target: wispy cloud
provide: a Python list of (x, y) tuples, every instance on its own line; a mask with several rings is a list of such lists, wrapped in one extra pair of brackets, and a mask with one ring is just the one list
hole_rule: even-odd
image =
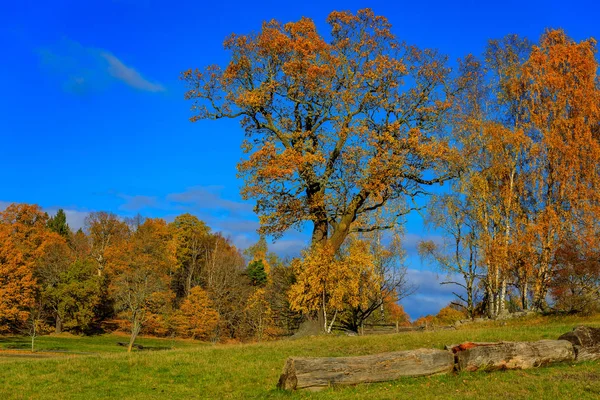
[(159, 92), (167, 90), (162, 84), (145, 78), (138, 70), (127, 64), (111, 52), (105, 49), (85, 46), (73, 40), (64, 39), (54, 45), (39, 50), (42, 67), (57, 76), (61, 81), (64, 90), (78, 94), (84, 94), (104, 90), (114, 82), (118, 81), (138, 90), (152, 92)]
[(157, 205), (157, 198), (153, 196), (135, 195), (133, 196), (121, 194), (118, 196), (126, 201), (118, 208), (125, 211), (131, 211), (138, 212), (146, 208), (151, 208)]
[(232, 215), (246, 214), (253, 212), (253, 207), (251, 203), (231, 200), (223, 197), (222, 192), (224, 188), (220, 186), (198, 186), (189, 188), (183, 192), (170, 194), (166, 198), (167, 201), (178, 204), (183, 207), (191, 207), (199, 209), (226, 212)]
[(166, 90), (161, 84), (151, 82), (142, 77), (138, 71), (126, 65), (113, 54), (106, 52), (100, 52), (101, 56), (108, 61), (109, 65), (108, 71), (110, 75), (122, 81), (133, 88), (151, 92), (158, 92)]

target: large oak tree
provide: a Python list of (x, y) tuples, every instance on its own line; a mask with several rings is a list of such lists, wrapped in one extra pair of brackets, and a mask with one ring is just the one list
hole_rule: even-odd
[[(389, 228), (410, 209), (406, 200), (424, 193), (424, 186), (442, 182), (450, 177), (448, 166), (455, 155), (441, 133), (449, 102), (446, 93), (449, 71), (445, 64), (446, 59), (433, 50), (422, 50), (399, 41), (392, 33), (389, 21), (366, 8), (354, 14), (347, 12), (332, 12), (327, 19), (331, 31), (324, 37), (310, 18), (284, 24), (274, 20), (264, 23), (260, 32), (240, 35), (233, 34), (224, 42), (231, 55), (230, 63), (224, 69), (214, 64), (202, 70), (188, 70), (181, 74), (189, 88), (185, 97), (193, 102), (193, 120), (232, 118), (239, 119), (247, 135), (242, 147), (247, 156), (238, 166), (240, 176), (244, 178), (243, 198), (255, 199), (263, 233), (278, 236), (288, 229), (312, 222), (312, 243), (326, 244), (336, 252), (351, 232)], [(388, 217), (372, 225), (363, 223), (372, 212), (384, 208)]]

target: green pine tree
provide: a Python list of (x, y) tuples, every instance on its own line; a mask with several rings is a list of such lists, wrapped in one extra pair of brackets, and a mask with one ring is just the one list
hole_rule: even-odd
[(69, 226), (66, 220), (66, 215), (63, 209), (59, 209), (56, 214), (56, 215), (48, 219), (47, 225), (50, 230), (59, 234), (64, 237), (68, 239), (71, 235), (71, 231)]
[(267, 274), (262, 260), (257, 260), (250, 263), (247, 268), (246, 272), (250, 280), (252, 285), (257, 286), (264, 286), (267, 282)]

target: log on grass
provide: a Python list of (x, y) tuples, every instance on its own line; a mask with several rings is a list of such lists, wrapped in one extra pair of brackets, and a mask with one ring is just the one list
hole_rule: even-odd
[(278, 384), (279, 388), (289, 390), (303, 389), (318, 390), (331, 386), (342, 385), (353, 385), (363, 383), (379, 382), (393, 380), (403, 377), (412, 377), (448, 373), (452, 371), (454, 366), (454, 355), (449, 351), (430, 349), (417, 349), (419, 350), (391, 352), (372, 355), (349, 357), (291, 357), (287, 360)]
[(455, 353), (456, 361), (456, 368), (461, 371), (516, 369), (525, 369), (548, 365), (554, 363), (575, 360), (575, 354), (573, 346), (568, 340), (542, 340), (534, 342), (464, 343), (451, 349)]
[(560, 336), (558, 340), (566, 340), (573, 344), (576, 355), (576, 361), (600, 360), (600, 328), (594, 328), (582, 326), (578, 326), (572, 331)]

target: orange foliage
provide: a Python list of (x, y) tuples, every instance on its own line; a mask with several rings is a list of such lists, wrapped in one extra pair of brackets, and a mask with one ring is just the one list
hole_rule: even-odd
[(185, 299), (180, 308), (179, 312), (174, 318), (175, 331), (180, 335), (194, 339), (210, 339), (217, 328), (219, 323), (219, 314), (214, 310), (212, 302), (205, 290), (199, 287), (195, 287), (191, 289), (189, 296)]
[(35, 295), (38, 289), (34, 277), (35, 263), (45, 252), (48, 236), (46, 229), (47, 216), (37, 205), (17, 204), (12, 204), (0, 213), (0, 332), (6, 332), (25, 323), (29, 315), (29, 308), (35, 304)]
[(383, 305), (386, 318), (386, 322), (393, 323), (397, 323), (401, 326), (410, 326), (410, 318), (401, 305), (397, 303), (393, 297), (389, 293), (384, 299)]
[(422, 194), (421, 186), (449, 180), (449, 163), (458, 160), (458, 154), (450, 147), (438, 128), (445, 119), (450, 103), (443, 89), (449, 74), (444, 58), (432, 50), (423, 50), (404, 44), (392, 34), (390, 22), (367, 8), (354, 13), (332, 11), (327, 20), (331, 28), (330, 40), (319, 34), (314, 22), (309, 17), (285, 24), (274, 20), (264, 23), (259, 33), (232, 36), (225, 41), (225, 48), (233, 54), (226, 68), (213, 65), (203, 70), (187, 70), (180, 76), (188, 85), (187, 100), (193, 100), (191, 120), (230, 118), (238, 118), (249, 139), (241, 145), (247, 156), (237, 167), (244, 180), (243, 197), (256, 199), (262, 233), (278, 236), (291, 227), (298, 227), (306, 221), (313, 222), (313, 244), (327, 242), (335, 254), (352, 231), (373, 229), (372, 225), (357, 227), (356, 219), (383, 207), (394, 209), (378, 227), (391, 226), (406, 209), (404, 199)]

